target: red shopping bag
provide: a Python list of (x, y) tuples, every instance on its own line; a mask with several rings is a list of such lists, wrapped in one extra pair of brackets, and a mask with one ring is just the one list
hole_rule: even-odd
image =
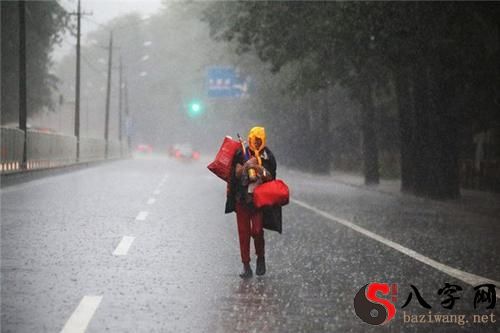
[(230, 137), (226, 136), (218, 152), (214, 161), (207, 166), (209, 170), (222, 179), (227, 182), (229, 182), (231, 177), (231, 171), (233, 159), (235, 154), (240, 147), (241, 149), (241, 144)]
[(267, 182), (260, 185), (255, 188), (253, 194), (253, 202), (255, 207), (259, 208), (275, 206), (283, 206), (289, 203), (289, 188), (281, 179), (277, 179), (272, 181)]

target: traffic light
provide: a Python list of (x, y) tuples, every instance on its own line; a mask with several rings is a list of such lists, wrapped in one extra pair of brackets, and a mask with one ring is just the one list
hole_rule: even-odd
[(192, 118), (199, 116), (203, 111), (203, 109), (202, 104), (198, 101), (191, 101), (188, 106), (188, 115)]

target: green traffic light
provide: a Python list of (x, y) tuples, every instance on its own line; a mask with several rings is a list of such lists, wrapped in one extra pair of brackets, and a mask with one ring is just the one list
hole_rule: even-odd
[(197, 102), (191, 102), (189, 105), (188, 109), (188, 113), (191, 118), (195, 117), (201, 114), (203, 110), (202, 111), (202, 107), (201, 103)]

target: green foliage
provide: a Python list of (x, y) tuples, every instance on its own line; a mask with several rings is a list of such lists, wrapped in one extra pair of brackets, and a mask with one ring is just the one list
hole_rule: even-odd
[[(279, 1), (253, 2), (240, 1), (227, 3), (214, 3), (205, 11), (204, 19), (210, 24), (212, 37), (219, 40), (236, 41), (238, 52), (255, 52), (261, 60), (270, 64), (273, 73), (293, 64), (296, 68), (291, 91), (304, 94), (326, 90), (338, 83), (347, 88), (355, 100), (359, 101), (362, 107), (361, 127), (364, 141), (365, 165), (376, 163), (377, 138), (374, 132), (376, 106), (383, 97), (383, 92), (395, 87), (393, 97), (399, 107), (400, 131), (405, 137), (402, 144), (404, 150), (403, 165), (416, 164), (415, 171), (403, 170), (403, 176), (410, 171), (418, 173), (417, 193), (439, 197), (454, 197), (458, 192), (456, 143), (459, 139), (458, 133), (469, 134), (463, 141), (471, 142), (470, 134), (480, 128), (497, 125), (500, 118), (498, 98), (500, 86), (498, 59), (500, 34), (500, 7), (497, 3), (413, 2), (314, 2)], [(383, 116), (395, 113), (377, 109)], [(329, 128), (317, 129), (328, 136)], [(378, 169), (375, 165), (371, 165), (372, 170)]]
[[(51, 73), (52, 60), (50, 54), (56, 44), (60, 44), (62, 36), (66, 30), (71, 29), (70, 17), (57, 1), (26, 1), (26, 16), (27, 74), (28, 84), (27, 88), (28, 108), (28, 114), (34, 114), (46, 108), (53, 109), (52, 92), (57, 86), (58, 78)], [(1, 1), (1, 38), (2, 62), (1, 66), (2, 78), (2, 123), (15, 122), (18, 116), (18, 104), (19, 34), (19, 17), (17, 1)]]

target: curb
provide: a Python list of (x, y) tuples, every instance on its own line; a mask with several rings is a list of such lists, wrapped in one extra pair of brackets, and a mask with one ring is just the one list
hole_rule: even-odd
[[(442, 200), (444, 201), (413, 195), (414, 194), (397, 191), (384, 190), (378, 187), (380, 185), (368, 185), (349, 182), (338, 178), (341, 177), (330, 174), (324, 176), (334, 183), (336, 183), (353, 188), (374, 192), (396, 198), (403, 198), (416, 201), (435, 206), (433, 207), (444, 209), (448, 211), (459, 211), (471, 214), (477, 214), (491, 218), (498, 218), (497, 214), (486, 209), (479, 208), (472, 206), (464, 207), (462, 203), (458, 201)], [(302, 173), (302, 171), (294, 169), (288, 169), (288, 171)], [(462, 199), (463, 197), (463, 191), (462, 193)]]
[(82, 162), (61, 166), (46, 168), (16, 171), (0, 175), (0, 188), (6, 188), (10, 186), (16, 185), (35, 180), (49, 176), (63, 174), (87, 168), (98, 166), (102, 164), (128, 159), (127, 157), (123, 158), (119, 157), (121, 158), (116, 158), (104, 160), (99, 160)]
[(497, 218), (498, 216), (494, 213), (489, 212), (482, 209), (467, 208), (462, 206), (459, 202), (455, 202), (443, 200), (443, 201), (438, 200), (434, 199), (417, 196), (412, 194), (399, 191), (397, 192), (389, 191), (377, 188), (378, 185), (367, 185), (350, 183), (345, 181), (339, 180), (334, 176), (331, 175), (332, 181), (343, 185), (365, 190), (375, 192), (393, 197), (403, 197), (408, 198), (413, 200), (417, 200), (423, 203), (432, 204), (444, 209), (451, 210), (459, 210), (463, 212), (470, 213), (478, 214), (490, 217)]

